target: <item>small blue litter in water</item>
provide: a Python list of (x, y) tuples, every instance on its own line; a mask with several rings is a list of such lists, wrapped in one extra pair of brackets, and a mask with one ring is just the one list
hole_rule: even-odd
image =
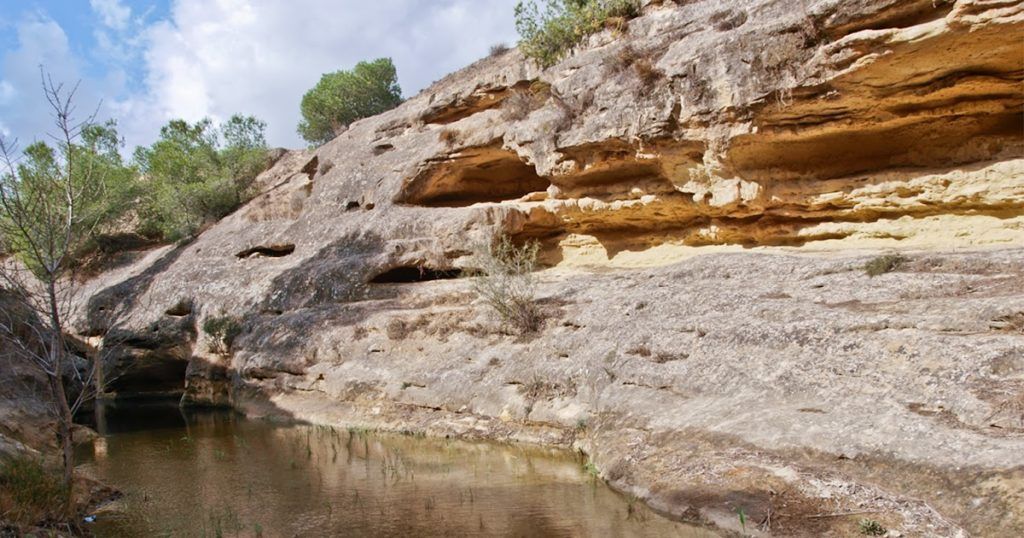
[(96, 521), (96, 516), (94, 515), (89, 515), (84, 518), (84, 521), (87, 523), (92, 523)]

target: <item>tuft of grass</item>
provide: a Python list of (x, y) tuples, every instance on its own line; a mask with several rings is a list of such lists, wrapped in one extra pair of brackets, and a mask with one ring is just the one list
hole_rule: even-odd
[(397, 318), (392, 318), (386, 323), (385, 330), (386, 334), (390, 340), (404, 340), (413, 332), (412, 327), (404, 320)]
[(491, 46), (489, 50), (489, 57), (494, 57), (501, 56), (505, 54), (511, 50), (509, 46), (505, 43), (498, 43)]
[(447, 128), (440, 131), (439, 136), (439, 141), (450, 147), (454, 146), (460, 143), (461, 137), (460, 133), (452, 128)]
[(646, 58), (642, 58), (632, 64), (634, 70), (640, 82), (643, 93), (649, 93), (664, 76), (664, 73), (657, 69), (650, 60)]
[(627, 354), (635, 355), (646, 358), (652, 356), (652, 352), (650, 348), (645, 344), (639, 344), (627, 350)]
[(888, 531), (878, 521), (871, 519), (865, 518), (860, 520), (858, 525), (860, 533), (863, 535), (872, 536), (884, 536)]
[(583, 470), (594, 479), (599, 478), (600, 472), (596, 464), (592, 461), (588, 460), (583, 466)]
[(626, 44), (618, 51), (612, 59), (614, 63), (613, 65), (618, 72), (626, 69), (642, 58), (641, 53), (634, 47), (630, 44)]
[(909, 261), (906, 257), (896, 254), (889, 254), (877, 257), (867, 262), (864, 267), (864, 271), (868, 276), (873, 277), (892, 272), (896, 270)]
[(64, 488), (61, 473), (56, 469), (49, 467), (40, 459), (24, 456), (0, 458), (0, 521), (17, 528), (28, 529), (35, 527), (43, 527), (65, 521), (68, 515), (65, 510), (69, 503), (69, 492)]

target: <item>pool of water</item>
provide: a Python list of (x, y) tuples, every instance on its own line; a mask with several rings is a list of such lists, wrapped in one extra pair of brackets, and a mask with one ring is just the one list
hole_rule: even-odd
[(99, 536), (611, 536), (713, 536), (708, 531), (674, 522), (649, 511), (643, 504), (614, 492), (590, 475), (576, 454), (532, 447), (377, 434), (320, 427), (249, 420), (231, 412), (181, 411), (171, 404), (133, 404), (106, 408), (97, 414), (96, 426), (102, 436), (79, 454), (80, 461), (102, 479), (126, 493), (123, 498), (99, 512), (90, 529)]

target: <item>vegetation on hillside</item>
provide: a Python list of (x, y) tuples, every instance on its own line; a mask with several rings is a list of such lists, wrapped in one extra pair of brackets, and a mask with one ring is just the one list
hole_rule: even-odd
[(640, 12), (639, 0), (520, 0), (515, 7), (515, 26), (520, 36), (519, 47), (525, 56), (534, 60), (543, 67), (550, 67), (565, 57), (588, 36), (606, 27), (622, 28), (628, 19), (638, 16)]
[[(121, 156), (122, 143), (115, 122), (97, 123), (87, 122), (79, 126), (74, 140), (59, 142), (56, 147), (44, 142), (34, 142), (18, 154), (13, 142), (7, 142), (9, 165), (4, 182), (10, 195), (24, 202), (50, 208), (69, 195), (54, 180), (65, 176), (75, 198), (72, 236), (80, 240), (74, 245), (69, 262), (78, 262), (97, 249), (108, 234), (134, 233), (158, 241), (174, 241), (191, 236), (205, 224), (218, 220), (254, 196), (253, 181), (268, 165), (268, 150), (264, 135), (265, 123), (253, 117), (235, 115), (218, 128), (208, 118), (192, 124), (182, 120), (173, 120), (161, 129), (159, 140), (149, 147), (136, 148), (132, 161)], [(32, 250), (31, 237), (39, 238), (39, 230), (26, 229), (19, 232), (9, 231), (3, 234), (4, 249), (19, 256), (22, 262), (35, 271), (32, 256), (24, 256)], [(11, 211), (6, 211), (0, 218), (6, 218), (5, 227), (11, 228)], [(48, 226), (52, 223), (34, 223)]]
[(0, 530), (0, 535), (5, 530), (29, 529), (49, 523), (62, 521), (70, 515), (65, 510), (68, 505), (69, 489), (61, 480), (61, 474), (47, 465), (42, 459), (25, 456), (0, 457), (0, 523), (13, 528)]
[[(56, 148), (44, 142), (36, 142), (26, 147), (19, 158), (13, 142), (5, 142), (5, 150), (8, 154), (7, 171), (2, 181), (11, 204), (0, 213), (6, 250), (13, 253), (37, 275), (44, 269), (38, 266), (39, 252), (34, 252), (45, 231), (40, 228), (53, 223), (39, 221), (44, 212), (57, 209), (70, 194), (76, 202), (73, 215), (68, 215), (66, 209), (52, 217), (66, 219), (71, 218), (69, 236), (58, 238), (61, 244), (52, 246), (55, 252), (68, 246), (75, 255), (95, 247), (97, 237), (103, 228), (120, 217), (126, 206), (136, 194), (136, 169), (124, 162), (118, 150), (120, 146), (114, 121), (101, 124), (86, 122), (76, 130), (73, 138), (59, 141)], [(21, 205), (35, 215), (24, 215), (24, 220), (17, 222), (15, 212)], [(67, 244), (74, 239), (76, 244)]]
[(136, 148), (135, 161), (142, 174), (140, 233), (168, 240), (175, 240), (191, 236), (206, 224), (217, 221), (250, 199), (255, 194), (252, 187), (256, 176), (267, 167), (267, 147), (264, 134), (265, 123), (253, 117), (235, 115), (218, 129), (208, 118), (192, 124), (182, 120), (173, 120), (161, 129), (160, 138), (152, 146)]
[(380, 58), (370, 62), (360, 62), (350, 71), (341, 70), (323, 75), (318, 83), (303, 96), (300, 107), (303, 120), (298, 124), (298, 133), (308, 142), (317, 145), (330, 141), (354, 121), (381, 113), (396, 107), (402, 102), (401, 89), (398, 83), (396, 69), (390, 58)]

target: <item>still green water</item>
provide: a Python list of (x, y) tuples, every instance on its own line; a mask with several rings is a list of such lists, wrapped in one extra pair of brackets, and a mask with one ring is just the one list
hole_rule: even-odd
[(512, 536), (533, 537), (556, 536), (660, 536), (705, 537), (711, 533), (665, 519), (591, 478), (575, 454), (539, 448), (354, 432), (307, 425), (288, 425), (249, 420), (230, 412), (184, 412), (166, 404), (108, 408), (96, 420), (102, 438), (79, 454), (80, 460), (103, 480), (125, 492), (123, 499), (100, 511), (90, 529), (99, 536)]

